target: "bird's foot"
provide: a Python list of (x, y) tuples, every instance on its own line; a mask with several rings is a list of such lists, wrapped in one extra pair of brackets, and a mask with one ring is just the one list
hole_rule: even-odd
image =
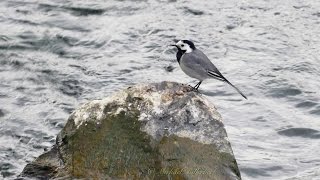
[(199, 88), (193, 88), (193, 91), (197, 93), (200, 93), (198, 89)]
[(194, 92), (200, 92), (197, 90), (199, 89), (194, 87), (192, 88)]
[(187, 92), (189, 92), (194, 91), (194, 87), (190, 85), (187, 84), (187, 90), (186, 88)]
[(199, 92), (198, 88), (194, 87), (190, 85), (188, 85), (189, 89), (189, 92), (191, 92), (191, 91), (199, 93)]

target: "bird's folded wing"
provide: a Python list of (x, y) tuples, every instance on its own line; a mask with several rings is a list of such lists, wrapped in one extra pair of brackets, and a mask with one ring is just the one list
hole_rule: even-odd
[(198, 73), (198, 74), (202, 74), (202, 76), (208, 76), (221, 81), (226, 81), (226, 80), (223, 76), (210, 60), (208, 58), (204, 53), (199, 50), (196, 50), (192, 53), (190, 53), (183, 55), (183, 64), (189, 69)]
[(207, 74), (211, 77), (218, 80), (222, 81), (226, 81), (226, 78), (223, 77), (219, 71), (219, 73), (215, 71), (207, 70)]

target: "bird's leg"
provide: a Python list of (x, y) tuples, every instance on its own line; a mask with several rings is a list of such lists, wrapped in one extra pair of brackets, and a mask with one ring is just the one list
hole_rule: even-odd
[(200, 82), (199, 82), (192, 88), (196, 90), (198, 85), (199, 85)]
[(196, 90), (198, 90), (199, 86), (201, 85), (202, 81), (200, 81), (194, 86), (196, 87), (192, 87)]
[(199, 86), (200, 86), (202, 82), (201, 80), (198, 84), (198, 85), (196, 89), (198, 90)]

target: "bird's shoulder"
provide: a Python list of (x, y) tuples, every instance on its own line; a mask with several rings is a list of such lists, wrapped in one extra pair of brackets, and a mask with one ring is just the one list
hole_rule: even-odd
[(186, 63), (192, 62), (193, 63), (211, 63), (209, 59), (201, 50), (196, 49), (191, 52), (189, 53), (184, 53), (182, 57), (182, 60)]
[(185, 53), (181, 58), (181, 63), (185, 66), (192, 68), (198, 66), (204, 69), (215, 72), (218, 74), (221, 74), (217, 68), (209, 59), (201, 50), (196, 49), (190, 53)]

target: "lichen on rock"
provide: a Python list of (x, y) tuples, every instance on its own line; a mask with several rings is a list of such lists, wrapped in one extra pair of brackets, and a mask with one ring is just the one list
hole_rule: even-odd
[[(133, 86), (119, 92), (108, 98), (87, 103), (72, 113), (63, 129), (57, 137), (57, 141), (52, 150), (40, 156), (33, 162), (26, 166), (21, 176), (33, 177), (56, 178), (60, 177), (100, 179), (208, 179), (242, 179), (220, 116), (212, 104), (198, 93), (191, 90), (189, 86), (171, 82), (163, 82), (151, 84)], [(37, 174), (37, 170), (42, 170)]]

